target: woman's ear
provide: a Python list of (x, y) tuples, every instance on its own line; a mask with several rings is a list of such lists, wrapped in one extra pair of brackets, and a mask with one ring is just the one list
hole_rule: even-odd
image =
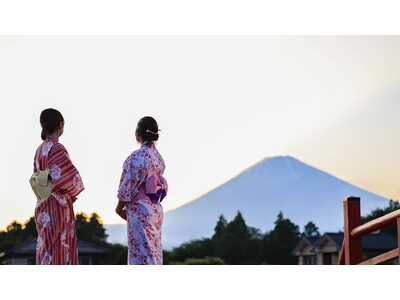
[(63, 133), (64, 127), (64, 123), (62, 120), (59, 125), (59, 135), (60, 137)]
[(135, 133), (136, 140), (139, 144), (140, 143), (140, 139), (139, 130), (137, 129), (136, 128)]

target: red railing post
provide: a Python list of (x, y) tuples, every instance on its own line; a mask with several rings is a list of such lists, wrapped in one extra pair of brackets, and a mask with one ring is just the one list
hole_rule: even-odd
[(351, 196), (343, 199), (344, 211), (344, 232), (345, 254), (345, 265), (354, 265), (360, 263), (362, 260), (362, 246), (361, 237), (355, 238), (351, 238), (351, 231), (361, 224), (360, 198)]
[(398, 251), (399, 259), (399, 265), (400, 263), (400, 218), (397, 218), (397, 228), (398, 244), (398, 249), (397, 247)]

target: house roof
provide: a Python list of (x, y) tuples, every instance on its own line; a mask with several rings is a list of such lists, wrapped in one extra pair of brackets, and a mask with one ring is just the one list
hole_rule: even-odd
[(314, 243), (313, 252), (319, 252), (320, 247), (322, 246), (328, 241), (336, 245), (337, 251), (340, 251), (341, 245), (342, 247), (342, 242), (344, 237), (343, 233), (326, 233), (323, 235)]
[(320, 237), (319, 236), (317, 237), (309, 237), (307, 238), (313, 246)]
[(301, 250), (305, 248), (307, 246), (314, 246), (315, 242), (320, 238), (318, 237), (309, 237), (305, 238), (302, 238), (300, 241), (293, 250), (292, 249), (291, 255), (300, 255)]
[(327, 233), (323, 234), (326, 235), (328, 237), (339, 246), (341, 247), (343, 242), (344, 237), (344, 233), (342, 232), (340, 233)]
[(362, 237), (362, 247), (369, 250), (389, 250), (394, 249), (398, 247), (398, 243), (397, 236), (391, 235), (384, 232), (379, 232), (381, 233), (373, 233)]
[[(95, 244), (82, 240), (78, 239), (77, 243), (79, 255), (88, 255), (92, 256), (97, 255), (108, 255), (113, 253), (112, 250)], [(0, 258), (7, 256), (19, 256), (36, 255), (36, 239), (33, 239), (13, 248), (9, 249), (2, 253), (0, 253)]]
[[(398, 247), (398, 243), (397, 236), (394, 236), (381, 231), (369, 234), (362, 237), (362, 249), (366, 251), (386, 251), (394, 249)], [(291, 255), (300, 255), (300, 250), (304, 248), (306, 242), (303, 240), (307, 240), (307, 244), (312, 244), (314, 248), (314, 251), (321, 246), (328, 240), (336, 244), (338, 251), (341, 249), (344, 237), (344, 233), (326, 233), (316, 240), (313, 238), (303, 238), (296, 246), (293, 250)]]
[(102, 255), (111, 254), (113, 251), (110, 249), (82, 240), (78, 239), (78, 253), (81, 254), (85, 254), (96, 255), (94, 254)]
[[(362, 236), (362, 248), (365, 250), (389, 250), (397, 248), (398, 244), (397, 237), (389, 234), (382, 231), (378, 231), (367, 235)], [(340, 247), (342, 246), (344, 235), (343, 233), (325, 233), (332, 240)]]

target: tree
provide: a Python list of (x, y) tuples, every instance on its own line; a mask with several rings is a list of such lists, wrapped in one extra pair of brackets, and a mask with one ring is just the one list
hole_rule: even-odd
[(273, 265), (287, 265), (296, 264), (297, 258), (291, 255), (292, 250), (300, 240), (300, 236), (298, 226), (294, 224), (288, 219), (284, 219), (282, 212), (279, 213), (275, 222), (275, 226), (273, 230), (265, 234), (262, 242), (262, 246), (260, 247), (259, 260), (260, 263), (265, 263)]
[(250, 239), (250, 235), (249, 230), (241, 213), (239, 210), (236, 216), (226, 227), (224, 238), (222, 240), (224, 247), (224, 252), (222, 257), (226, 262), (228, 264), (239, 264), (246, 260), (246, 252)]
[(96, 243), (103, 244), (107, 243), (107, 239), (108, 235), (106, 234), (106, 230), (103, 226), (103, 223), (100, 217), (97, 213), (93, 212), (90, 217), (90, 219), (89, 224), (92, 231), (92, 235), (94, 236), (94, 240)]
[(12, 234), (10, 233), (19, 234), (22, 229), (22, 223), (21, 225), (18, 221), (14, 220), (15, 221), (11, 221), (13, 222), (9, 224), (6, 228), (7, 233)]
[(0, 236), (0, 251), (3, 251), (14, 247), (18, 245), (24, 241), (23, 239), (22, 230), (22, 224), (15, 220), (14, 220), (6, 227), (6, 231), (5, 232), (4, 230)]
[(112, 265), (126, 265), (127, 263), (127, 254), (128, 250), (126, 246), (119, 244), (107, 244), (107, 247), (111, 249), (114, 253), (111, 257), (107, 257), (105, 260), (105, 264)]
[[(211, 240), (213, 244), (213, 255), (215, 255), (218, 257), (224, 257), (225, 255), (225, 251), (224, 240), (226, 232), (227, 224), (227, 220), (223, 217), (225, 216), (221, 215), (214, 229), (214, 234), (211, 239)], [(211, 255), (211, 252), (210, 254), (207, 255)]]
[(174, 248), (171, 252), (167, 252), (166, 263), (175, 264), (215, 264), (219, 263), (234, 264), (252, 264), (256, 263), (256, 259), (262, 236), (259, 229), (247, 226), (241, 213), (239, 211), (236, 216), (231, 222), (227, 223), (226, 219), (221, 214), (214, 231), (214, 235), (210, 238), (205, 238), (198, 240), (193, 240), (178, 247)]
[(223, 265), (225, 264), (223, 260), (219, 257), (211, 257), (207, 256), (204, 258), (190, 258), (185, 260), (184, 264), (187, 265)]
[(223, 215), (220, 215), (219, 219), (215, 228), (214, 229), (214, 234), (212, 237), (213, 240), (220, 240), (224, 237), (227, 225), (227, 221), (224, 217)]
[(320, 234), (318, 228), (314, 223), (310, 221), (304, 227), (304, 233), (303, 231), (302, 236), (307, 238), (312, 237), (320, 237)]
[(180, 246), (173, 249), (170, 258), (169, 258), (171, 262), (183, 262), (187, 259), (192, 258), (203, 258), (207, 256), (213, 256), (214, 250), (213, 242), (208, 238), (199, 239), (190, 241), (191, 242), (184, 243)]
[(76, 215), (76, 227), (77, 235), (78, 239), (82, 239), (95, 244), (102, 245), (107, 244), (106, 239), (107, 241), (107, 234), (100, 217), (97, 213), (93, 212), (89, 218), (85, 213), (81, 212)]
[[(388, 206), (383, 208), (377, 208), (371, 211), (368, 215), (361, 217), (361, 223), (363, 224), (385, 215), (392, 212), (400, 209), (400, 204), (398, 201), (390, 200)], [(396, 235), (397, 233), (397, 225), (398, 224), (394, 223), (382, 229), (382, 232), (385, 232), (389, 234)]]
[[(107, 257), (104, 262), (114, 265), (119, 264), (127, 264), (127, 247), (119, 244), (110, 244), (106, 242), (107, 234), (100, 217), (97, 213), (92, 213), (89, 218), (85, 213), (81, 212), (76, 215), (76, 226), (78, 239), (82, 239), (95, 244), (109, 248), (115, 253), (112, 257)], [(5, 231), (0, 231), (0, 252), (7, 250), (27, 241), (38, 238), (34, 216), (31, 216), (23, 225), (15, 220), (8, 224)]]
[(30, 217), (24, 224), (22, 234), (24, 240), (36, 239), (38, 235), (36, 227), (36, 224), (34, 216)]

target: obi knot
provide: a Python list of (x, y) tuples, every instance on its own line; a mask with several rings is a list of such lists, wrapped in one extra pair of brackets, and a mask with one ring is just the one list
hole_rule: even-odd
[(149, 196), (150, 200), (155, 204), (161, 202), (166, 195), (168, 190), (168, 186), (167, 182), (163, 176), (159, 177), (155, 174), (153, 173), (149, 173), (147, 177), (145, 187), (146, 191), (146, 195)]

